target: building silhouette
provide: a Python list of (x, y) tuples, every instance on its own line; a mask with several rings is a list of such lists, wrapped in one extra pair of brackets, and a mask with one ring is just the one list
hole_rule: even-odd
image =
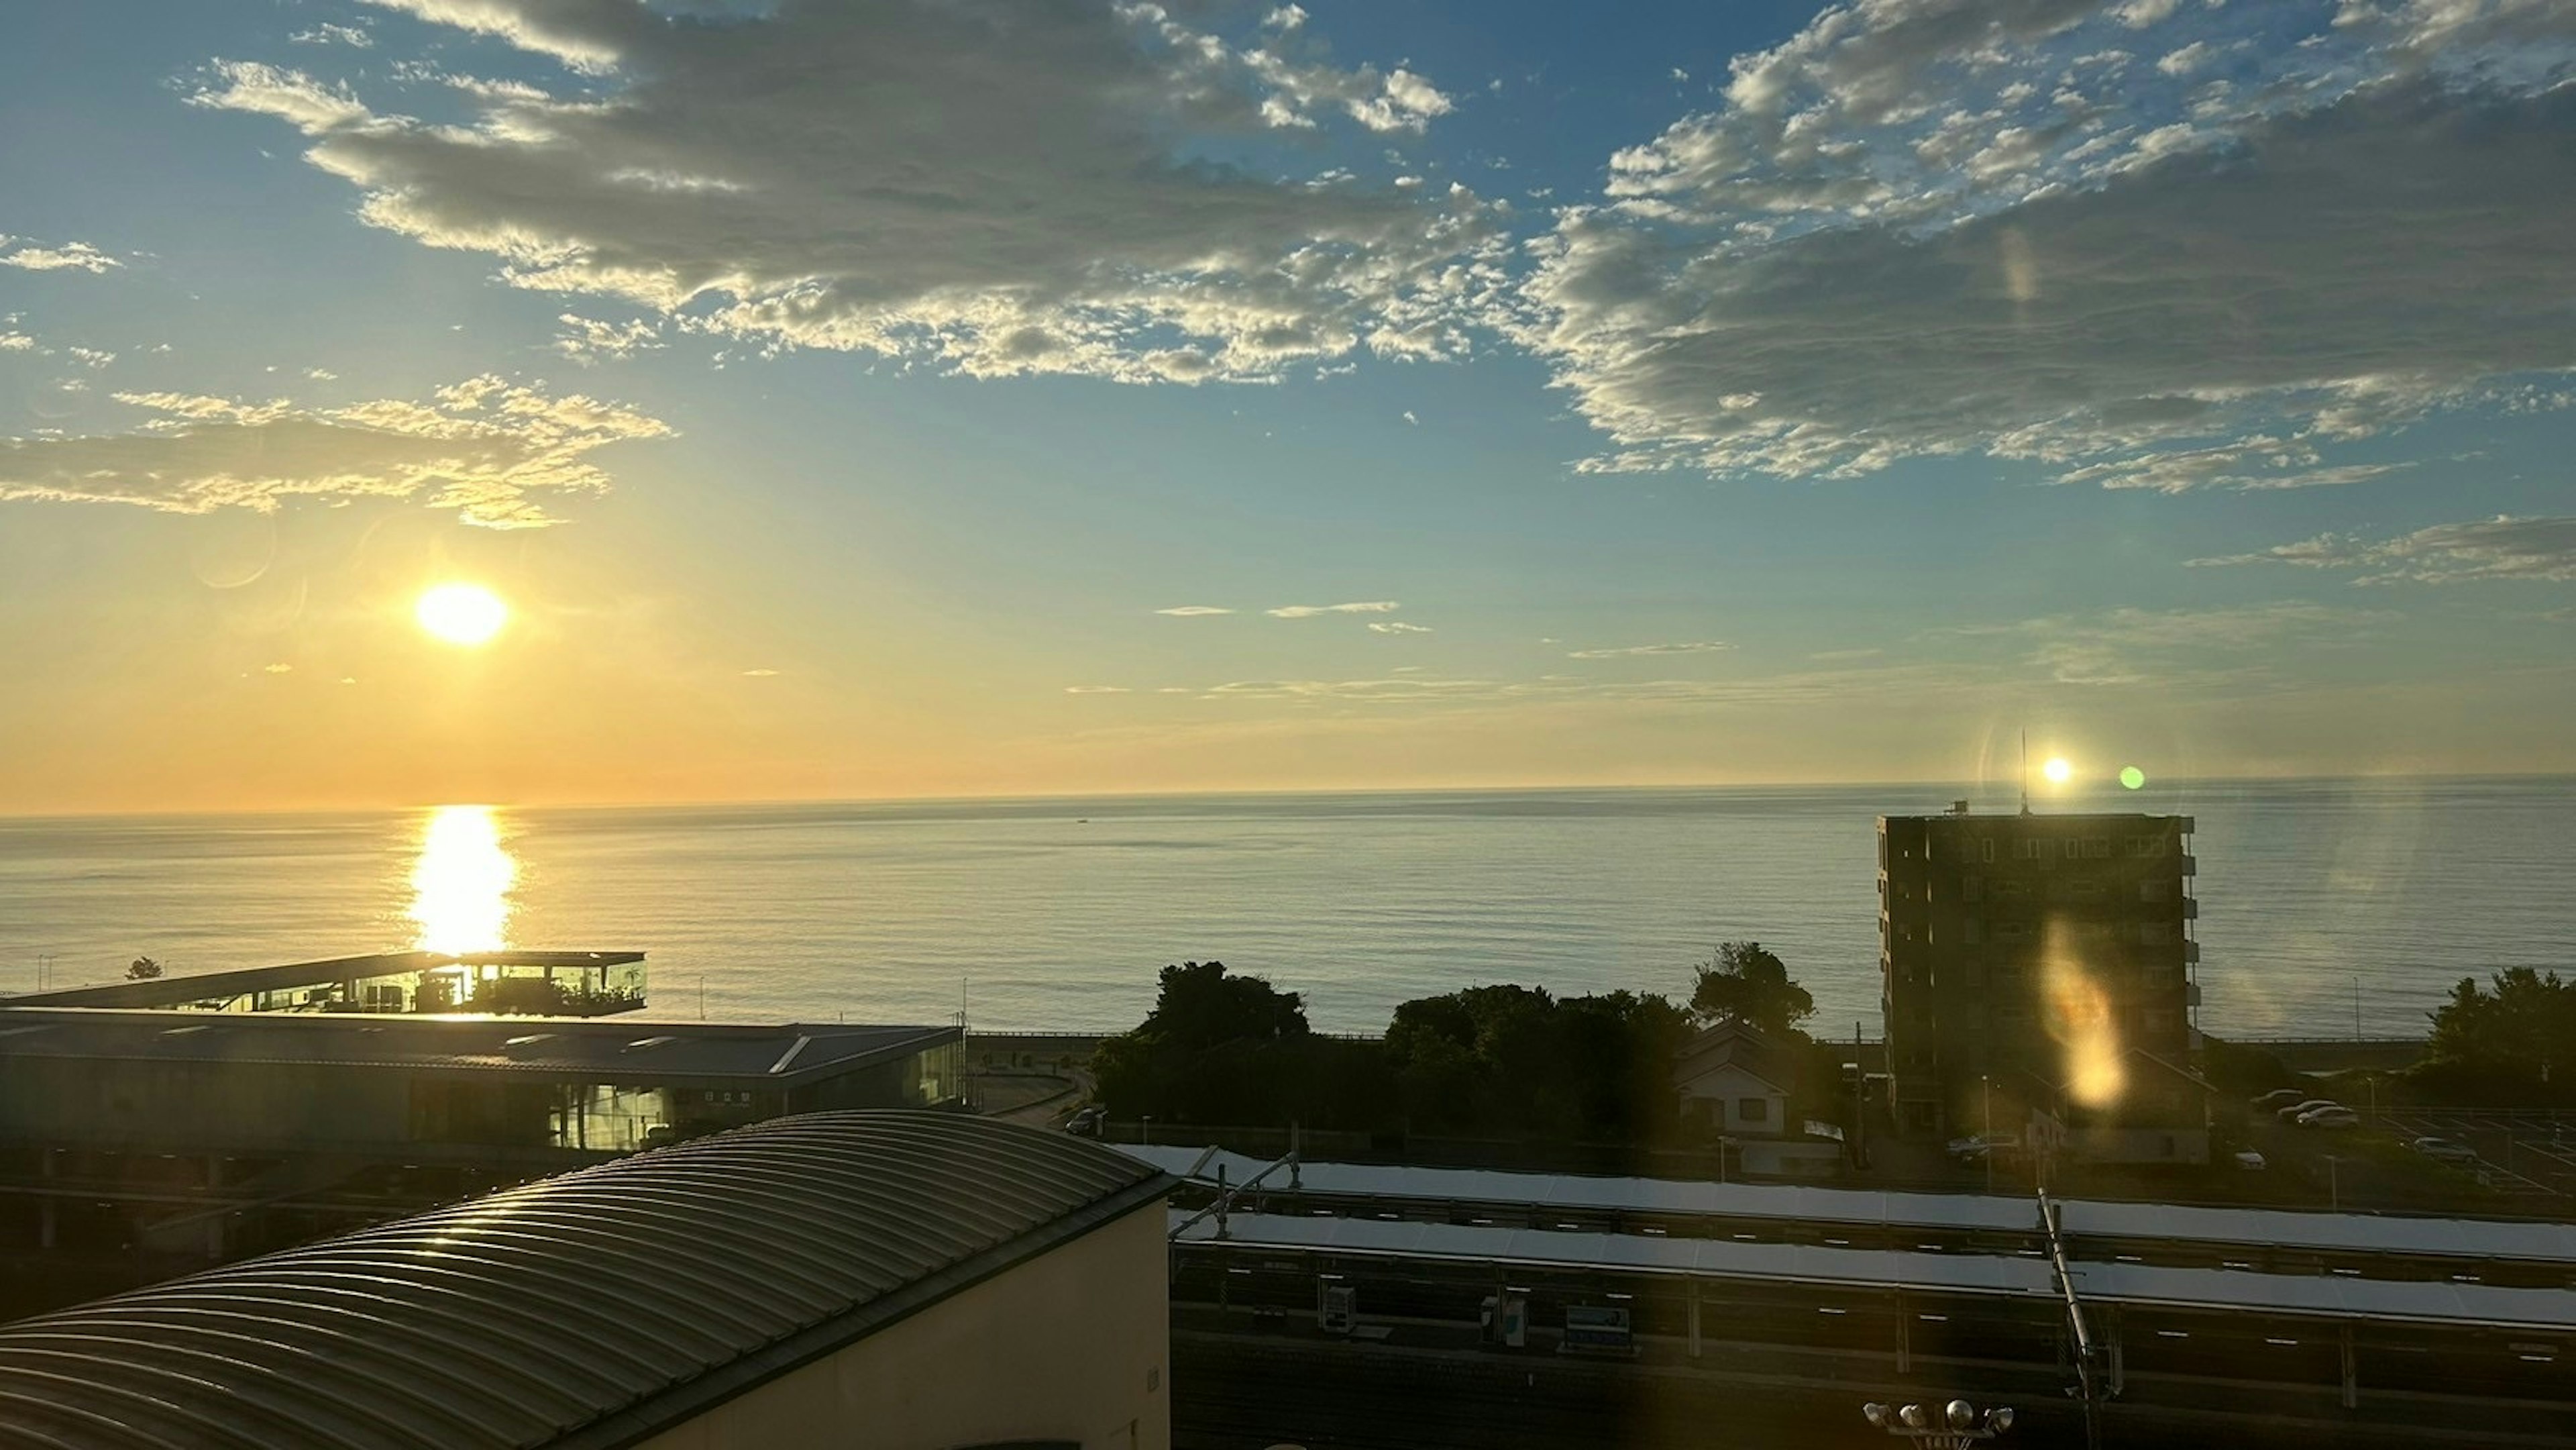
[(2195, 1076), (2197, 1000), (2192, 817), (2128, 813), (1976, 815), (1962, 801), (1944, 815), (1881, 817), (1878, 824), (1882, 994), (1891, 1105), (1898, 1130), (1911, 1134), (2023, 1133), (2054, 1139), (2065, 1150), (2100, 1159), (2202, 1161), (2207, 1154), (2207, 1088)]

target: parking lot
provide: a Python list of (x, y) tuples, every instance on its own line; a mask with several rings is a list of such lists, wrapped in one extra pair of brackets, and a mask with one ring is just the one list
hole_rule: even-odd
[(2427, 1136), (2450, 1139), (2466, 1145), (2477, 1154), (2477, 1162), (2458, 1165), (2498, 1190), (2518, 1194), (2564, 1195), (2576, 1192), (2576, 1113), (2508, 1112), (2431, 1108), (2388, 1109), (2379, 1114), (2375, 1125), (2405, 1143)]

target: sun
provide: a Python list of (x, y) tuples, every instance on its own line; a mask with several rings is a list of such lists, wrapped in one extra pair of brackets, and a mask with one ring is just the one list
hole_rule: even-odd
[(2049, 782), (2063, 784), (2071, 778), (2073, 771), (2071, 764), (2063, 757), (2052, 757), (2042, 766), (2043, 774)]
[(452, 582), (431, 587), (416, 600), (415, 619), (426, 632), (445, 643), (466, 647), (480, 646), (493, 638), (506, 624), (510, 612), (505, 602), (490, 590), (472, 583)]

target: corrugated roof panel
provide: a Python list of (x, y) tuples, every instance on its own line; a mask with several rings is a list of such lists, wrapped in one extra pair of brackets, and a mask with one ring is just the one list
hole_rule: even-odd
[(1065, 1135), (954, 1114), (886, 1110), (782, 1118), (494, 1194), (483, 1199), (0, 1328), (0, 1441), (118, 1450), (140, 1447), (511, 1447), (549, 1444), (614, 1415), (652, 1414), (652, 1403), (802, 1333), (857, 1322), (885, 1295), (970, 1269), (1085, 1214), (1150, 1203), (1164, 1182), (1152, 1168)]

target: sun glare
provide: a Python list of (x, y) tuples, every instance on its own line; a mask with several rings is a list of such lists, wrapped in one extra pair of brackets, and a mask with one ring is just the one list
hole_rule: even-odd
[(468, 647), (483, 645), (495, 636), (507, 622), (510, 609), (495, 593), (479, 585), (458, 582), (438, 585), (424, 592), (415, 603), (415, 616), (422, 629), (445, 643)]
[(506, 846), (498, 815), (489, 805), (452, 805), (435, 808), (425, 822), (411, 881), (415, 894), (408, 913), (418, 928), (417, 949), (450, 953), (497, 950), (505, 946), (517, 866)]
[(2064, 757), (2052, 757), (2043, 765), (2043, 774), (2048, 781), (2057, 784), (2065, 784), (2071, 777), (2074, 771), (2071, 765)]

